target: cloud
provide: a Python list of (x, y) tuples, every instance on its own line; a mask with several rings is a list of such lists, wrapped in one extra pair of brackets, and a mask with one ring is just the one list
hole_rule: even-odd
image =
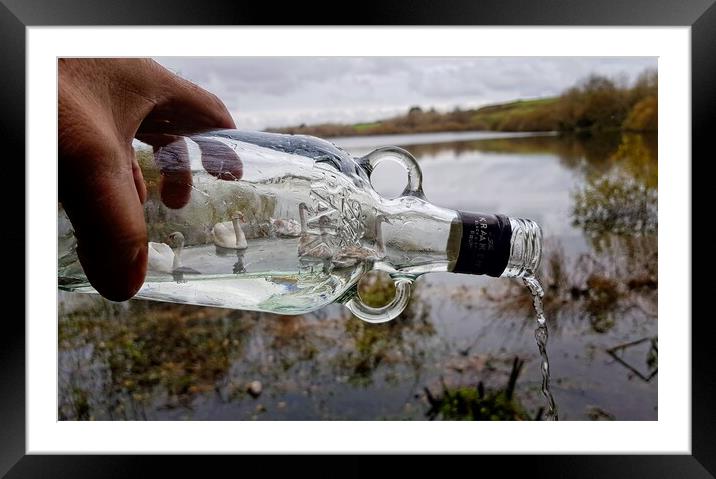
[(260, 129), (267, 127), (331, 121), (346, 122), (369, 121), (404, 111), (411, 105), (449, 109), (458, 106), (464, 108), (521, 98), (556, 95), (593, 72), (630, 82), (645, 68), (657, 68), (657, 59), (653, 57), (369, 57), (362, 58), (351, 57), (163, 57), (156, 60), (173, 71), (218, 95), (225, 103), (241, 128)]

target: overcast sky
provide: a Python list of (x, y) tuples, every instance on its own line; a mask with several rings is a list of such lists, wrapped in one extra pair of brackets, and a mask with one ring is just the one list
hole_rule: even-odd
[(207, 58), (185, 57), (162, 57), (155, 59), (164, 66), (214, 93), (224, 101), (240, 129), (250, 129), (295, 125), (301, 123), (370, 121), (405, 112), (412, 105), (448, 110), (458, 106), (464, 108), (517, 99), (556, 95), (591, 73), (602, 74), (629, 83), (645, 68), (657, 68), (657, 59), (653, 57), (450, 57), (429, 58), (423, 57), (225, 57)]

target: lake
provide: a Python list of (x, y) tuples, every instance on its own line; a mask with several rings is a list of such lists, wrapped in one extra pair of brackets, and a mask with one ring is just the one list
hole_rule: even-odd
[[(59, 324), (59, 418), (111, 420), (331, 420), (540, 419), (543, 413), (539, 356), (534, 334), (536, 323), (527, 289), (519, 281), (435, 272), (418, 278), (409, 308), (397, 319), (387, 324), (369, 325), (354, 318), (341, 305), (332, 305), (308, 316), (285, 316), (134, 300), (117, 305), (96, 296), (58, 292)], [(550, 333), (548, 345), (553, 391), (561, 420), (656, 420), (658, 379), (657, 276), (657, 136), (621, 134), (580, 137), (572, 136), (462, 132), (448, 133), (342, 138), (331, 140), (358, 157), (384, 145), (398, 145), (413, 153), (422, 167), (426, 199), (440, 206), (459, 210), (501, 213), (536, 220), (544, 231), (544, 251), (540, 275), (546, 290), (545, 307)], [(403, 179), (399, 170), (388, 168), (373, 180), (378, 192), (394, 194)]]

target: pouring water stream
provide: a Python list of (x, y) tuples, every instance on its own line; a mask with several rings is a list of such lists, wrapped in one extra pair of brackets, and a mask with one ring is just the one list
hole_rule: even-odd
[(535, 336), (540, 354), (541, 362), (540, 366), (542, 377), (542, 392), (547, 402), (547, 418), (550, 420), (558, 421), (557, 407), (550, 386), (550, 377), (549, 360), (547, 350), (548, 331), (543, 308), (543, 301), (544, 291), (538, 279), (534, 276), (526, 276), (522, 280), (529, 290), (531, 294), (535, 311), (536, 312), (538, 325), (535, 331)]

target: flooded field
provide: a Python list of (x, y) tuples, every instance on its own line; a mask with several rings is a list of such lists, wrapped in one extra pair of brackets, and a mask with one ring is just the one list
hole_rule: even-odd
[[(134, 300), (119, 305), (93, 295), (58, 292), (59, 364), (58, 418), (62, 420), (383, 420), (479, 419), (524, 420), (544, 418), (546, 403), (541, 391), (540, 356), (535, 340), (535, 317), (530, 294), (520, 281), (435, 272), (418, 278), (408, 310), (390, 324), (370, 325), (353, 318), (341, 305), (332, 305), (308, 316), (285, 316)], [(544, 252), (540, 275), (545, 291), (544, 306), (549, 328), (549, 352), (552, 391), (562, 420), (657, 420), (658, 344), (657, 311), (657, 137), (630, 134), (584, 138), (464, 132), (336, 139), (335, 143), (357, 156), (389, 143), (409, 150), (422, 165), (426, 198), (436, 205), (467, 211), (497, 212), (536, 220), (544, 230)], [(390, 189), (396, 178), (375, 178), (376, 189)], [(389, 293), (377, 282), (368, 292), (376, 297)]]

